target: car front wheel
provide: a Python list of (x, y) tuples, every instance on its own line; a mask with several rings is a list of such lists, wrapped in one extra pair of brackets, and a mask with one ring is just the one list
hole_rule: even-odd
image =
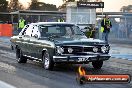
[(20, 49), (16, 49), (16, 58), (18, 63), (26, 63), (27, 61), (27, 59), (22, 55), (22, 51)]
[(101, 68), (103, 65), (103, 61), (96, 61), (92, 62), (93, 67), (96, 69), (101, 69)]
[(53, 70), (54, 64), (54, 63), (50, 58), (49, 53), (46, 51), (43, 56), (43, 65), (44, 69), (49, 70)]

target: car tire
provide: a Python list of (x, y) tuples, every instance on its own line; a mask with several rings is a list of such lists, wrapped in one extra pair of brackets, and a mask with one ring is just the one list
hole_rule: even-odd
[(54, 64), (54, 63), (51, 59), (49, 54), (46, 50), (46, 52), (44, 52), (43, 57), (43, 66), (45, 70), (53, 70)]
[(18, 63), (26, 63), (27, 62), (27, 58), (24, 57), (21, 50), (20, 49), (16, 49), (16, 58)]
[(101, 68), (103, 65), (103, 61), (96, 61), (92, 62), (93, 67), (96, 69), (101, 69)]

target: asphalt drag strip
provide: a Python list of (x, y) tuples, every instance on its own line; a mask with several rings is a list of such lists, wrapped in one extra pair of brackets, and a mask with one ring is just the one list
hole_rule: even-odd
[[(132, 88), (132, 83), (126, 84), (89, 84), (83, 85), (81, 86), (77, 84), (76, 79), (76, 74), (78, 70), (78, 66), (80, 65), (67, 65), (63, 64), (61, 65), (57, 65), (54, 70), (55, 71), (48, 71), (43, 69), (41, 63), (28, 60), (29, 61), (25, 64), (18, 64), (16, 61), (15, 57), (15, 53), (10, 51), (10, 49), (6, 48), (2, 48), (4, 49), (0, 50), (0, 80), (1, 80), (14, 86), (20, 88), (63, 88), (103, 88)], [(82, 65), (88, 74), (127, 74), (132, 74), (132, 64), (130, 61), (121, 59), (111, 58), (111, 59), (105, 62), (104, 65), (101, 70), (95, 70), (91, 65), (91, 64), (86, 65)]]

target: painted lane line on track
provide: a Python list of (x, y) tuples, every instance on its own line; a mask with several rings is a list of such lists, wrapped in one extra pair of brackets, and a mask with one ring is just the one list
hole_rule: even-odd
[(1, 81), (0, 82), (0, 88), (17, 88), (5, 82)]

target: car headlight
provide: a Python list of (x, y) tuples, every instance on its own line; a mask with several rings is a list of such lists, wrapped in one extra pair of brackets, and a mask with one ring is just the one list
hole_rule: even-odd
[(110, 50), (110, 46), (106, 46), (108, 52)]
[(107, 47), (103, 46), (102, 45), (101, 50), (104, 54), (105, 53), (107, 52)]
[(63, 47), (57, 46), (57, 53), (61, 54), (64, 53), (64, 48)]
[(73, 52), (73, 49), (72, 48), (68, 48), (68, 52), (71, 53)]
[(98, 52), (98, 48), (97, 47), (93, 47), (93, 52), (96, 52), (94, 53)]

